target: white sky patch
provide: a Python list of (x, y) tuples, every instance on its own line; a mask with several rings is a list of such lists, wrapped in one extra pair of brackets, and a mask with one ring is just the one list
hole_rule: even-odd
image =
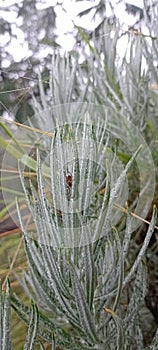
[(4, 0), (0, 2), (0, 7), (2, 8), (6, 8), (16, 4), (20, 5), (18, 4), (23, 2), (22, 1), (22, 0), (21, 1), (19, 0)]
[(143, 8), (144, 7), (143, 0), (130, 0), (126, 1), (127, 3), (133, 5), (137, 7)]
[[(136, 17), (131, 14), (128, 14), (126, 10), (126, 6), (124, 2), (125, 1), (122, 1), (114, 7), (114, 12), (117, 18), (119, 18), (121, 25), (121, 23), (127, 26), (126, 28), (134, 25), (136, 21)], [(132, 0), (128, 0), (127, 4), (130, 4), (141, 8), (144, 6), (141, 6), (142, 2), (141, 0), (135, 0), (137, 1)], [(116, 2), (116, 0), (113, 0), (113, 2)]]
[(8, 68), (10, 65), (10, 60), (6, 59), (3, 59), (3, 68)]
[[(77, 2), (73, 0), (68, 0), (64, 2), (63, 3), (63, 7), (65, 10), (67, 14), (67, 17), (72, 20), (72, 24), (74, 21), (75, 25), (76, 25), (89, 30), (91, 31), (95, 29), (100, 22), (100, 18), (98, 15), (95, 19), (95, 21), (94, 23), (93, 16), (96, 11), (96, 7), (94, 10), (93, 7), (95, 7), (99, 4), (99, 0), (93, 1), (94, 2), (84, 1), (79, 1)], [(83, 16), (79, 17), (78, 14), (83, 11), (85, 11), (92, 8), (92, 10), (87, 14)]]
[[(122, 4), (126, 5), (125, 4), (125, 3), (128, 4), (134, 5), (134, 6), (142, 8), (144, 7), (143, 0), (122, 0)], [(118, 0), (111, 0), (112, 5), (114, 6), (118, 6)]]
[(43, 29), (42, 28), (38, 34), (38, 40), (42, 40), (45, 36), (45, 30)]
[[(52, 48), (53, 47), (51, 47), (47, 46), (49, 47), (44, 47), (44, 49), (42, 51), (42, 59), (46, 57), (50, 54), (52, 55), (53, 52), (51, 51), (53, 51)], [(35, 55), (36, 58), (40, 58), (38, 59), (41, 60), (41, 52), (37, 52)]]
[(11, 42), (11, 43), (8, 44), (7, 49), (8, 53), (13, 56), (13, 57), (16, 62), (20, 62), (25, 56), (25, 58), (30, 56), (32, 53), (28, 48), (28, 44), (26, 42), (20, 43), (19, 43), (18, 39), (13, 38)]
[(6, 34), (0, 35), (0, 42), (2, 46), (4, 46), (9, 42), (10, 38), (10, 36), (8, 32), (4, 33)]
[(86, 29), (90, 31), (93, 31), (99, 24), (101, 20), (99, 16), (96, 16), (95, 18), (95, 22), (93, 18), (95, 14), (96, 10), (94, 9), (92, 9), (88, 15), (87, 13), (87, 15), (80, 18), (78, 17), (77, 16), (74, 20), (75, 25), (79, 26)]
[(37, 11), (38, 10), (43, 10), (49, 7), (53, 7), (57, 4), (57, 0), (44, 0), (39, 2), (36, 4)]
[[(57, 28), (56, 29), (56, 34), (58, 35), (58, 39), (57, 37), (56, 41), (65, 51), (69, 51), (72, 50), (76, 42), (73, 36), (74, 29), (73, 18), (71, 11), (67, 13), (67, 11), (65, 12), (60, 6), (56, 6), (55, 11), (57, 16), (56, 19), (56, 24)], [(71, 2), (69, 0), (65, 3)]]
[(23, 23), (23, 18), (24, 17), (20, 16), (16, 19), (16, 24), (19, 28)]
[(76, 40), (72, 37), (71, 33), (70, 35), (66, 34), (63, 34), (59, 36), (56, 41), (57, 41), (58, 44), (62, 46), (62, 48), (66, 51), (71, 51), (73, 48), (76, 42)]
[(19, 28), (18, 29), (15, 23), (11, 25), (12, 29), (12, 34), (16, 36), (19, 43), (19, 44), (23, 44), (25, 39), (25, 36), (23, 31)]
[(17, 16), (17, 12), (13, 11), (10, 11), (6, 10), (8, 11), (1, 10), (0, 13), (0, 17), (4, 19), (6, 21), (10, 23), (12, 23), (16, 21)]
[(67, 32), (73, 31), (73, 27), (74, 28), (72, 20), (70, 16), (63, 10), (62, 9), (60, 6), (56, 6), (55, 11), (57, 16), (56, 20), (57, 32), (60, 36), (61, 33), (61, 35)]
[(98, 5), (100, 1), (101, 0), (96, 0), (91, 2), (87, 1), (77, 1), (77, 2), (73, 0), (65, 0), (67, 1), (63, 1), (63, 7), (67, 12), (70, 18), (73, 19), (77, 16), (77, 14), (84, 10), (84, 11)]

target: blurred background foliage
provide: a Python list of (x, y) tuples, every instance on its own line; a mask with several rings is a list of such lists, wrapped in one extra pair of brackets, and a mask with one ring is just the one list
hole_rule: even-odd
[[(0, 101), (0, 116), (11, 114), (21, 123), (26, 117), (33, 114), (33, 110), (30, 101), (30, 97), (32, 93), (38, 96), (38, 77), (39, 70), (42, 74), (42, 78), (45, 83), (45, 89), (47, 89), (48, 71), (51, 64), (51, 54), (59, 50), (63, 56), (65, 50), (62, 46), (60, 39), (61, 35), (61, 24), (65, 42), (72, 56), (76, 50), (79, 54), (83, 69), (86, 64), (85, 49), (85, 42), (79, 32), (76, 23), (81, 23), (81, 28), (84, 24), (85, 33), (89, 41), (93, 36), (98, 37), (103, 26), (106, 21), (112, 26), (117, 24), (119, 20), (117, 12), (115, 14), (116, 1), (112, 2), (110, 0), (84, 1), (51, 1), (45, 0), (41, 1), (35, 0), (27, 0), (13, 1), (6, 0), (1, 3), (0, 8), (0, 84), (1, 88)], [(135, 30), (140, 29), (145, 19), (143, 9), (125, 2), (125, 15), (132, 15), (132, 25), (127, 25), (126, 29)], [(149, 17), (150, 9), (149, 4), (146, 8), (145, 14)], [(74, 13), (71, 9), (71, 3), (74, 8)], [(68, 18), (72, 24), (67, 24)], [(122, 3), (122, 1), (117, 1), (117, 4)], [(124, 32), (119, 35), (124, 35)]]

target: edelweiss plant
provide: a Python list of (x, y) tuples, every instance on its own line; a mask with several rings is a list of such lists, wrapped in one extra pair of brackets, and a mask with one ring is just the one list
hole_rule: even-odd
[[(45, 182), (40, 155), (40, 150), (37, 150), (37, 163), (36, 167), (37, 179), (36, 185), (30, 184), (31, 191), (28, 191), (23, 169), (20, 161), (19, 167), (20, 175), (29, 209), (35, 224), (35, 229), (31, 230), (26, 228), (20, 213), (20, 207), (17, 202), (18, 214), (24, 237), (25, 249), (28, 261), (29, 273), (24, 273), (22, 283), (25, 290), (36, 303), (40, 309), (51, 315), (49, 334), (45, 334), (45, 338), (49, 343), (52, 332), (55, 340), (56, 348), (73, 349), (130, 349), (143, 348), (143, 341), (139, 319), (141, 307), (146, 294), (146, 264), (143, 258), (154, 229), (156, 214), (154, 209), (153, 217), (143, 244), (136, 258), (128, 269), (128, 252), (131, 236), (133, 219), (129, 213), (124, 229), (120, 230), (119, 226), (114, 226), (115, 216), (114, 207), (118, 198), (124, 201), (120, 194), (126, 190), (125, 177), (141, 149), (137, 149), (122, 172), (116, 178), (114, 173), (118, 171), (116, 152), (105, 169), (103, 165), (107, 159), (110, 147), (108, 143), (107, 130), (104, 124), (98, 122), (95, 126), (91, 123), (87, 124), (86, 115), (82, 122), (76, 123), (71, 127), (66, 124), (61, 127), (57, 127), (52, 139), (47, 166), (50, 170), (49, 181)], [(16, 298), (12, 296), (12, 304), (16, 311), (20, 310), (24, 317), (23, 306)], [(66, 182), (69, 175), (72, 182)], [(101, 189), (106, 189), (103, 196)], [(51, 193), (51, 198), (48, 192), (48, 188)], [(101, 168), (99, 157), (102, 161)], [(48, 328), (46, 323), (43, 327)], [(100, 140), (97, 144), (96, 140)]]
[[(11, 341), (8, 335), (10, 306), (10, 297), (12, 307), (28, 327), (28, 334), (24, 349), (44, 349), (46, 341), (53, 350), (91, 350), (124, 350), (147, 349), (156, 350), (158, 346), (158, 333), (156, 332), (150, 346), (145, 347), (144, 343), (143, 314), (144, 302), (147, 290), (147, 275), (146, 252), (156, 224), (156, 210), (154, 206), (152, 218), (141, 246), (134, 241), (133, 235), (139, 231), (140, 217), (145, 218), (152, 204), (155, 176), (154, 165), (150, 151), (141, 132), (145, 129), (147, 122), (146, 108), (155, 109), (148, 101), (149, 86), (144, 84), (147, 75), (141, 75), (141, 47), (145, 48), (140, 40), (134, 39), (131, 44), (131, 59), (129, 64), (125, 58), (116, 70), (117, 56), (114, 49), (119, 38), (119, 31), (116, 29), (114, 40), (109, 40), (106, 35), (97, 43), (88, 43), (91, 54), (87, 59), (88, 64), (86, 70), (79, 64), (77, 55), (63, 59), (58, 55), (54, 55), (50, 75), (49, 91), (44, 91), (43, 85), (39, 76), (40, 102), (33, 96), (33, 102), (35, 113), (26, 128), (22, 127), (16, 131), (14, 135), (10, 132), (11, 142), (8, 147), (4, 162), (13, 162), (19, 174), (18, 180), (13, 183), (16, 197), (17, 216), (11, 211), (13, 219), (21, 226), (28, 268), (19, 280), (32, 302), (32, 308), (25, 304), (13, 293), (8, 284), (6, 293), (1, 292), (1, 349), (11, 349)], [(10, 209), (15, 198), (6, 195), (4, 185), (4, 197)], [(136, 197), (133, 193), (133, 177), (136, 181)], [(4, 147), (7, 147), (7, 142), (0, 140)], [(125, 71), (126, 75), (121, 75), (121, 70)], [(4, 130), (8, 133), (8, 129), (3, 125)], [(103, 31), (107, 30), (107, 24)]]

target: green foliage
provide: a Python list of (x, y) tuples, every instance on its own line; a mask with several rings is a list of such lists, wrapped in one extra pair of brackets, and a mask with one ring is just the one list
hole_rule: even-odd
[[(54, 250), (53, 247), (44, 244), (39, 244), (35, 241), (30, 239), (23, 228), (26, 253), (29, 265), (29, 275), (24, 275), (23, 285), (26, 291), (31, 290), (26, 286), (29, 284), (32, 290), (32, 295), (41, 309), (47, 313), (49, 312), (50, 318), (38, 313), (34, 304), (32, 311), (13, 295), (11, 297), (11, 302), (18, 315), (28, 326), (28, 335), (24, 349), (33, 349), (33, 345), (37, 335), (41, 337), (49, 343), (52, 343), (52, 334), (53, 332), (56, 346), (66, 349), (130, 349), (137, 348), (138, 344), (140, 349), (144, 347), (140, 344), (140, 339), (135, 336), (140, 330), (140, 323), (136, 320), (141, 314), (141, 307), (146, 291), (146, 267), (144, 262), (139, 263), (133, 284), (132, 271), (134, 275), (133, 266), (129, 273), (125, 276), (123, 267), (125, 260), (125, 250), (124, 239), (121, 243), (117, 230), (109, 232), (109, 236), (93, 244), (86, 245), (85, 247)], [(126, 307), (124, 304), (124, 300), (126, 296), (125, 286), (130, 277), (131, 284), (130, 301)], [(3, 332), (8, 329), (9, 311), (8, 305), (6, 319)], [(155, 223), (155, 212), (147, 234), (148, 235), (152, 231)], [(156, 338), (154, 339), (152, 349), (156, 349)], [(8, 293), (5, 302), (9, 303)], [(5, 320), (3, 313), (1, 318)], [(7, 347), (4, 349), (11, 349)]]
[[(2, 286), (1, 284), (0, 293), (0, 325), (1, 323), (0, 332), (0, 345), (2, 350), (11, 350), (12, 348), (11, 338), (10, 331), (10, 324), (11, 302), (11, 296), (10, 285), (8, 281), (7, 284), (6, 291), (2, 290)], [(38, 320), (39, 316), (38, 311), (36, 306), (33, 302), (32, 304), (32, 308), (30, 308), (30, 319), (28, 322), (28, 332), (26, 341), (23, 349), (26, 350), (31, 350), (35, 349), (34, 344), (35, 346), (38, 327)]]
[[(152, 238), (156, 223), (156, 210), (154, 206), (151, 222), (144, 238), (141, 229), (136, 231), (134, 240), (131, 228), (133, 224), (132, 210), (136, 208), (138, 199), (146, 192), (139, 214), (148, 212), (147, 204), (148, 198), (153, 195), (154, 171), (154, 162), (149, 162), (151, 154), (143, 137), (150, 140), (153, 136), (157, 139), (154, 129), (158, 106), (156, 93), (151, 89), (152, 78), (157, 83), (158, 78), (155, 63), (158, 57), (156, 45), (157, 37), (155, 21), (151, 29), (149, 22), (149, 36), (127, 33), (128, 39), (129, 57), (125, 54), (123, 58), (118, 57), (116, 48), (122, 37), (119, 26), (112, 27), (106, 20), (100, 31), (100, 39), (86, 35), (81, 28), (79, 32), (83, 42), (90, 50), (90, 54), (84, 55), (82, 64), (76, 51), (62, 57), (57, 52), (53, 56), (46, 89), (39, 74), (39, 93), (32, 96), (32, 108), (34, 115), (29, 120), (30, 129), (26, 135), (30, 149), (35, 146), (35, 157), (27, 153), (23, 143), (2, 122), (1, 126), (11, 141), (10, 146), (4, 138), (0, 138), (0, 143), (16, 160), (16, 165), (20, 175), (22, 189), (20, 194), (15, 191), (16, 195), (24, 197), (28, 207), (32, 226), (27, 226), (22, 213), (20, 199), (16, 199), (19, 221), (22, 229), (28, 268), (19, 279), (26, 293), (33, 302), (31, 307), (23, 303), (11, 290), (8, 283), (6, 292), (1, 292), (1, 348), (7, 350), (11, 349), (9, 326), (10, 322), (10, 303), (21, 320), (26, 324), (28, 331), (24, 349), (44, 348), (45, 341), (55, 350), (86, 350), (90, 349), (103, 350), (128, 350), (145, 349), (143, 324), (144, 320), (143, 308), (148, 287), (147, 259), (152, 260), (154, 266), (157, 266), (157, 250), (148, 249)], [(126, 177), (131, 177), (132, 191), (126, 219), (118, 214), (118, 205), (124, 207), (126, 203)], [(140, 162), (140, 176), (145, 179), (143, 188), (139, 188), (136, 177), (136, 171), (138, 158)], [(158, 331), (146, 349), (156, 350), (158, 345)], [(72, 184), (66, 183), (66, 173), (72, 178)], [(143, 56), (149, 64), (145, 69), (142, 65)], [(141, 233), (141, 244), (136, 243), (140, 231)], [(36, 172), (36, 177), (32, 181), (31, 171)], [(41, 137), (34, 128), (40, 129), (43, 133)], [(128, 146), (123, 144), (124, 139), (128, 139)], [(156, 159), (156, 152), (154, 147), (154, 159)], [(155, 62), (152, 58), (153, 51), (155, 56)], [(112, 132), (116, 139), (111, 137)], [(132, 190), (136, 192), (135, 198)]]
[(10, 329), (10, 291), (9, 284), (8, 282), (6, 292), (3, 292), (2, 290), (2, 286), (0, 286), (0, 320), (1, 324), (0, 331), (0, 338), (1, 348), (2, 350), (6, 349), (8, 350), (12, 348), (11, 346)]
[[(130, 349), (131, 340), (135, 332), (139, 332), (140, 323), (136, 328), (136, 319), (139, 315), (141, 303), (142, 303), (146, 294), (146, 272), (145, 263), (141, 262), (146, 250), (152, 234), (156, 220), (155, 211), (144, 243), (136, 259), (128, 272), (124, 274), (124, 268), (127, 257), (127, 238), (128, 230), (121, 234), (121, 240), (118, 231), (110, 228), (109, 221), (109, 213), (111, 213), (112, 202), (109, 199), (106, 216), (101, 208), (101, 222), (97, 221), (95, 227), (93, 224), (92, 231), (87, 227), (88, 232), (83, 232), (89, 237), (93, 238), (93, 232), (97, 228), (98, 237), (104, 237), (87, 245), (83, 246), (59, 248), (54, 249), (54, 237), (57, 231), (60, 236), (60, 226), (56, 220), (51, 226), (46, 224), (51, 221), (50, 214), (51, 210), (44, 192), (43, 191), (43, 183), (40, 168), (40, 160), (38, 157), (38, 164), (37, 168), (38, 176), (38, 191), (40, 195), (39, 200), (32, 187), (32, 194), (35, 200), (31, 204), (31, 197), (27, 196), (30, 209), (33, 214), (38, 235), (38, 243), (30, 238), (30, 233), (24, 228), (19, 208), (17, 207), (24, 236), (26, 253), (29, 264), (29, 274), (25, 274), (23, 284), (26, 291), (32, 289), (32, 296), (42, 309), (50, 313), (54, 322), (66, 329), (68, 324), (71, 329), (71, 340), (75, 345), (77, 336), (81, 343), (75, 349), (80, 347), (89, 349), (93, 348), (100, 349), (104, 348), (119, 349)], [(124, 289), (128, 283), (133, 284), (128, 307), (123, 310)], [(66, 241), (69, 242), (68, 234), (73, 228), (74, 221), (70, 221)], [(112, 315), (112, 319), (103, 314), (107, 311)], [(65, 343), (64, 348), (71, 349), (70, 345)], [(26, 184), (22, 178), (24, 188)], [(70, 208), (65, 208), (66, 213)], [(61, 152), (60, 146), (57, 152)], [(53, 198), (55, 198), (55, 192), (53, 192)], [(58, 346), (58, 334), (56, 341)], [(134, 285), (132, 282), (135, 275)], [(128, 224), (130, 228), (130, 218)], [(53, 182), (53, 173), (51, 176)]]

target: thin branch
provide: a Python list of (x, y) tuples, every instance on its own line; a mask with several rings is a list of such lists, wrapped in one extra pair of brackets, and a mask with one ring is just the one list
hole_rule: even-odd
[(47, 135), (51, 137), (53, 137), (53, 133), (48, 132), (35, 128), (22, 124), (21, 123), (9, 120), (2, 117), (0, 117), (0, 121), (1, 120), (8, 123), (16, 125), (29, 130), (42, 134)]
[(23, 237), (21, 237), (17, 248), (14, 255), (8, 271), (4, 281), (2, 285), (2, 288), (4, 291), (7, 283), (7, 281), (12, 270), (14, 265), (20, 249), (22, 244)]
[[(134, 217), (142, 221), (143, 222), (148, 224), (149, 226), (150, 224), (150, 222), (148, 220), (144, 219), (138, 215), (132, 212), (129, 213), (129, 211), (123, 207), (122, 207), (119, 205), (115, 203), (114, 202), (114, 206), (122, 211), (123, 213), (128, 214), (129, 214)], [(154, 228), (158, 230), (158, 226), (154, 226)]]

